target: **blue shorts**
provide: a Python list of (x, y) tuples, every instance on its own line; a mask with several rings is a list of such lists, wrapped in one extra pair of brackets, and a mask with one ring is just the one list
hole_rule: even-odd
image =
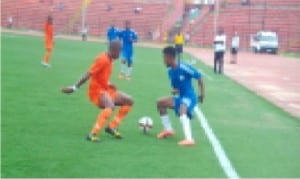
[(131, 50), (125, 50), (127, 49), (124, 50), (123, 48), (122, 53), (122, 57), (130, 66), (132, 64), (133, 60), (133, 51)]
[(192, 119), (192, 117), (193, 111), (195, 107), (197, 104), (197, 100), (196, 96), (185, 96), (181, 97), (174, 97), (175, 112), (179, 117), (180, 113), (180, 107), (182, 104), (186, 106), (187, 108), (187, 114), (190, 119)]
[(183, 45), (179, 44), (176, 44), (175, 47), (176, 51), (178, 54), (183, 53)]

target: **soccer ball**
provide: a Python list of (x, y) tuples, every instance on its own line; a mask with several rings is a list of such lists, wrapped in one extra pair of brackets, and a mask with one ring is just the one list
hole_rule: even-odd
[(153, 126), (153, 121), (150, 117), (146, 116), (142, 117), (139, 119), (139, 126), (141, 130), (145, 133), (149, 132), (150, 130)]

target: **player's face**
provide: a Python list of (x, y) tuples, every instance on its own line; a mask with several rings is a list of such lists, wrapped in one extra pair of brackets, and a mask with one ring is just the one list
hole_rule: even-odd
[(52, 24), (53, 22), (53, 18), (52, 17), (48, 17), (47, 21), (48, 21), (49, 24)]
[(173, 59), (172, 58), (170, 55), (164, 54), (164, 62), (166, 66), (166, 67), (170, 67), (172, 64)]
[(126, 22), (125, 24), (125, 28), (128, 29), (132, 28), (131, 27), (131, 26), (130, 22)]
[(111, 53), (111, 57), (114, 59), (118, 59), (120, 54), (121, 49), (119, 48), (115, 48), (117, 49), (113, 49), (109, 52)]

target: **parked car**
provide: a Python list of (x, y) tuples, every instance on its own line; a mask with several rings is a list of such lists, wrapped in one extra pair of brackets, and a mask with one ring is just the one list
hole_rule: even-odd
[(251, 36), (250, 41), (250, 46), (253, 51), (253, 52), (258, 53), (265, 52), (270, 53), (277, 54), (278, 50), (278, 37), (276, 33), (275, 32), (265, 31), (260, 31), (256, 34)]

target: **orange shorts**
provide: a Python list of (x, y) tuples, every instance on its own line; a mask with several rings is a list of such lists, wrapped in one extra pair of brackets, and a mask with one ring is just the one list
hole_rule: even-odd
[(102, 105), (100, 99), (103, 94), (106, 93), (109, 95), (112, 100), (113, 101), (114, 101), (117, 93), (117, 90), (115, 89), (109, 88), (111, 89), (105, 90), (100, 90), (98, 93), (97, 95), (97, 93), (93, 95), (91, 95), (91, 92), (89, 95), (90, 99), (96, 106), (101, 107), (103, 106), (103, 103)]
[(53, 45), (46, 45), (45, 48), (47, 50), (52, 50), (53, 49)]

